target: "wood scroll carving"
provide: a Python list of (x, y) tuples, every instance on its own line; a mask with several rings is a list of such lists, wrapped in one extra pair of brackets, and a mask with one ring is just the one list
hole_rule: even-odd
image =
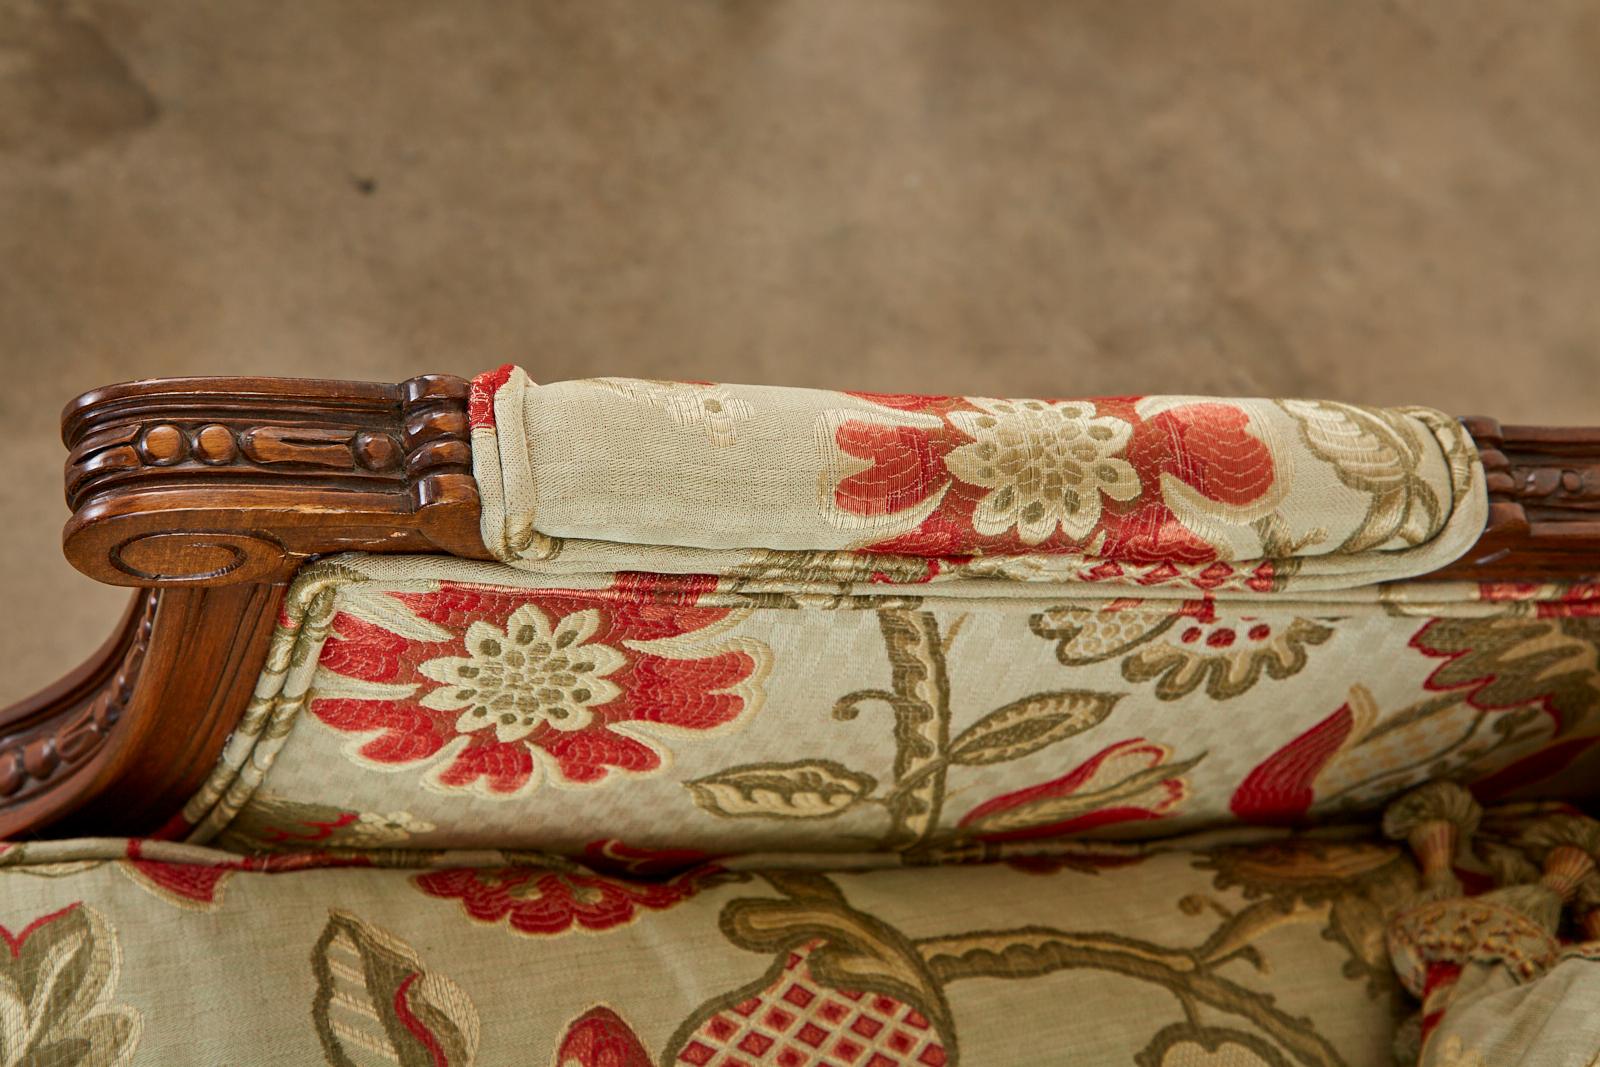
[(479, 505), (471, 464), (464, 379), (431, 374), (396, 385), (238, 378), (157, 380), (110, 387), (80, 396), (63, 413), (63, 436), (68, 449), (66, 498), (74, 513), (63, 536), (67, 558), (91, 577), (113, 584), (161, 587), (283, 581), (310, 555), (342, 550), (433, 552), (488, 559), (478, 531)]
[[(479, 532), (479, 502), (471, 466), (465, 380), (425, 375), (396, 385), (241, 378), (157, 380), (114, 386), (80, 396), (63, 413), (67, 501), (73, 512), (64, 534), (65, 553), (76, 566), (99, 581), (142, 588), (116, 636), (84, 667), (31, 699), (0, 711), (0, 840), (31, 833), (150, 834), (169, 819), (205, 778), (250, 696), (288, 580), (312, 556), (341, 551), (444, 553), (487, 560)], [(1474, 551), (1427, 579), (1506, 581), (1584, 580), (1600, 576), (1600, 431), (1508, 426), (1476, 417), (1465, 421), (1482, 452), (1492, 504), (1489, 524)]]
[(64, 532), (64, 552), (79, 569), (105, 583), (142, 587), (118, 635), (71, 677), (0, 714), (0, 840), (52, 826), (52, 833), (152, 833), (173, 815), (209, 772), (254, 687), (286, 584), (306, 559), (338, 551), (447, 553), (489, 559), (479, 534), (479, 502), (470, 464), (467, 381), (432, 374), (394, 385), (253, 378), (199, 378), (128, 383), (88, 393), (68, 404), (63, 416), (67, 501), (73, 512)]

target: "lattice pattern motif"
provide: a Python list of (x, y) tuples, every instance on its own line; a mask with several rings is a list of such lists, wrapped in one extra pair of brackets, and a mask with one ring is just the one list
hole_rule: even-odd
[(683, 1048), (677, 1062), (698, 1067), (742, 1067), (768, 1063), (782, 1067), (943, 1067), (949, 1056), (929, 1020), (907, 1004), (883, 994), (840, 991), (823, 986), (811, 976), (805, 959), (818, 942), (791, 953), (777, 981), (759, 993), (710, 1016)]

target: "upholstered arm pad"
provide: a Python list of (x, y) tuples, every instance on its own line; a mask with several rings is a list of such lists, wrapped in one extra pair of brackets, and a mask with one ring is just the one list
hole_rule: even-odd
[(1427, 408), (1377, 409), (1330, 402), (1157, 397), (1048, 401), (876, 394), (602, 378), (535, 386), (519, 368), (503, 368), (474, 382), (474, 463), (484, 503), (484, 541), (503, 561), (536, 564), (566, 550), (600, 556), (608, 546), (626, 546), (643, 570), (721, 570), (762, 554), (869, 554), (916, 559), (929, 577), (984, 576), (1143, 585), (1176, 573), (1228, 575), (1253, 593), (1284, 588), (1345, 588), (1425, 574), (1459, 559), (1483, 531), (1488, 510), (1483, 468), (1461, 423)]

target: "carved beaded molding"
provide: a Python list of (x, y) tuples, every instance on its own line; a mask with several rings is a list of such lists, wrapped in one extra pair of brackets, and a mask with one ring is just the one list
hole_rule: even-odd
[(70, 404), (63, 418), (63, 437), (70, 451), (66, 472), (66, 497), (75, 514), (65, 533), (66, 552), (75, 564), (100, 581), (136, 585), (213, 584), (284, 579), (308, 556), (349, 547), (381, 551), (445, 551), (476, 558), (486, 556), (477, 533), (478, 499), (472, 474), (465, 380), (432, 374), (393, 385), (259, 379), (183, 379), (134, 383), (89, 393)]
[[(113, 386), (78, 397), (63, 413), (67, 500), (73, 511), (63, 535), (65, 554), (80, 570), (105, 583), (146, 587), (114, 640), (83, 668), (40, 694), (0, 711), (0, 838), (27, 835), (64, 818), (101, 832), (151, 833), (203, 781), (249, 699), (287, 581), (307, 558), (339, 551), (446, 553), (466, 558), (490, 559), (479, 534), (479, 500), (471, 469), (466, 380), (425, 375), (396, 385), (242, 377), (155, 380)], [(1430, 577), (1472, 580), (1570, 580), (1600, 573), (1600, 430), (1502, 426), (1491, 419), (1467, 419), (1488, 475), (1491, 518), (1479, 544), (1460, 561)]]
[(153, 590), (141, 594), (129, 617), (115, 651), (60, 703), (42, 706), (38, 716), (20, 717), (0, 739), (0, 808), (12, 806), (49, 787), (89, 760), (103, 746), (130, 699), (151, 639), (158, 594)]
[(1428, 577), (1475, 580), (1576, 580), (1600, 576), (1600, 429), (1502, 425), (1491, 418), (1473, 417), (1463, 420), (1478, 447), (1485, 472), (1490, 505), (1489, 521), (1478, 543), (1461, 560)]
[(170, 423), (157, 423), (139, 432), (130, 457), (125, 444), (98, 454), (103, 470), (113, 462), (130, 466), (174, 466), (188, 461), (215, 466), (246, 462), (264, 466), (283, 463), (293, 463), (344, 470), (363, 469), (380, 473), (398, 469), (402, 453), (400, 444), (390, 434), (341, 428), (329, 429), (259, 426), (239, 431), (220, 423), (186, 427)]

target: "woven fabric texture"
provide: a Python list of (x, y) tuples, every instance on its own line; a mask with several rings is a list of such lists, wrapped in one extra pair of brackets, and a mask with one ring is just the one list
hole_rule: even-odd
[[(1383, 1067), (1396, 1063), (1438, 1067), (1587, 1067), (1600, 1050), (1593, 1000), (1600, 978), (1600, 824), (1560, 804), (1514, 804), (1482, 811), (1462, 788), (1437, 781), (1392, 803), (1380, 824), (1288, 832), (1257, 827), (1138, 843), (1067, 840), (1009, 844), (908, 866), (905, 855), (706, 857), (596, 840), (580, 861), (535, 852), (406, 849), (410, 828), (385, 815), (305, 809), (278, 812), (286, 836), (252, 856), (163, 841), (105, 839), (0, 845), (0, 1044), (14, 1063), (40, 1065), (287, 1063), (443, 1065), (554, 1063), (561, 1067), (898, 1065), (1130, 1063), (1143, 1067)], [(320, 849), (307, 851), (296, 831), (321, 830)]]
[(618, 836), (639, 847), (725, 854), (761, 851), (908, 853), (1057, 836), (1154, 837), (1227, 822), (1304, 824), (1373, 810), (1403, 790), (1437, 776), (1472, 782), (1481, 796), (1560, 795), (1600, 739), (1600, 600), (1590, 587), (1400, 587), (1318, 598), (1070, 598), (1082, 586), (1000, 583), (1033, 596), (977, 595), (960, 584), (829, 583), (794, 571), (775, 577), (559, 573), (431, 558), (343, 556), (307, 568), (293, 587), (256, 696), (210, 782), (184, 812), (192, 841), (226, 835), (237, 848), (287, 830), (273, 814), (286, 803), (381, 813), (416, 824), (416, 847), (537, 848), (578, 855), (593, 840)]
[(505, 367), (477, 378), (472, 401), (474, 461), (482, 495), (484, 541), (506, 563), (538, 562), (589, 542), (643, 548), (642, 569), (720, 571), (772, 553), (869, 554), (936, 577), (982, 576), (1143, 585), (1175, 575), (1205, 575), (1256, 591), (1352, 587), (1427, 573), (1455, 559), (1475, 541), (1487, 516), (1486, 492), (1475, 448), (1460, 423), (1428, 408), (1377, 409), (1320, 401), (1147, 397), (1041, 400), (893, 395), (604, 378), (536, 385), (520, 369)]
[(751, 869), (711, 862), (665, 870), (675, 859), (611, 845), (610, 873), (524, 854), (291, 853), (254, 858), (159, 842), (105, 840), (13, 845), (0, 858), (0, 1045), (13, 1063), (34, 1065), (399, 1064), (405, 1067), (548, 1064), (564, 1067), (641, 1067), (645, 1064), (921, 1067), (1055, 1063), (1065, 1051), (1079, 1063), (1386, 1065), (1400, 994), (1382, 958), (1374, 958), (1385, 902), (1416, 880), (1401, 850), (1371, 841), (1311, 841), (1137, 851), (1083, 848), (1021, 868), (997, 863), (924, 869)]
[(1489, 1067), (1516, 1062), (1593, 1067), (1600, 1047), (1591, 1004), (1600, 991), (1600, 825), (1566, 804), (1600, 773), (1600, 586), (1400, 582), (1457, 558), (1480, 534), (1486, 507), (1481, 465), (1460, 424), (1426, 409), (1379, 410), (1316, 402), (1157, 397), (1059, 401), (873, 395), (603, 379), (538, 386), (509, 366), (476, 381), (470, 409), (486, 540), (501, 562), (344, 554), (306, 567), (289, 591), (254, 697), (208, 782), (157, 840), (0, 844), (0, 1062), (46, 1066), (273, 1062), (838, 1067), (1131, 1063), (1141, 1067)]

